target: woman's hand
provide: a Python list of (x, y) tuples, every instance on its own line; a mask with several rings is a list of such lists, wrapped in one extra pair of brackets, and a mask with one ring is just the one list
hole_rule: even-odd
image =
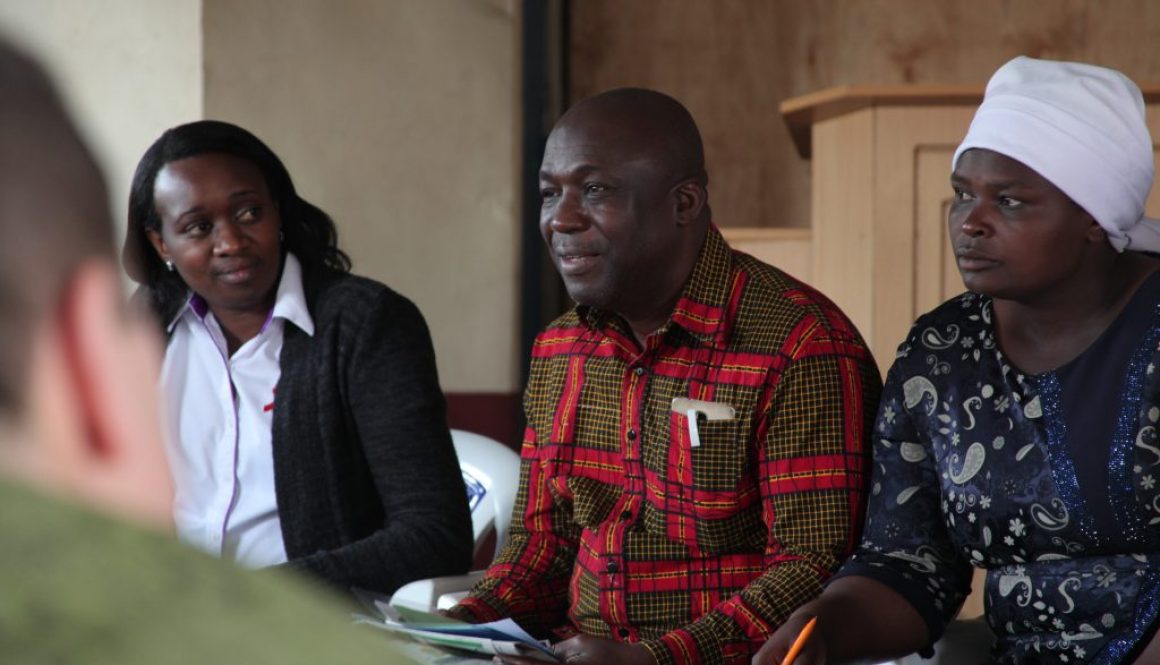
[[(780, 665), (783, 661), (805, 626), (813, 617), (811, 613), (799, 612), (790, 617), (770, 638), (752, 658), (752, 665)], [(826, 649), (819, 625), (815, 628), (806, 640), (801, 650), (793, 661), (793, 665), (823, 665), (826, 661)]]

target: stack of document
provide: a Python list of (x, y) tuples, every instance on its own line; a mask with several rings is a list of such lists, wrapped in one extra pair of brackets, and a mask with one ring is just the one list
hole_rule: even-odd
[(551, 662), (559, 662), (545, 642), (538, 641), (521, 628), (516, 622), (510, 619), (481, 624), (471, 624), (436, 614), (421, 612), (402, 607), (394, 607), (380, 600), (374, 600), (373, 605), (382, 618), (356, 614), (356, 622), (373, 626), (382, 630), (403, 635), (417, 641), (443, 648), (462, 650), (488, 655), (505, 655), (518, 656)]

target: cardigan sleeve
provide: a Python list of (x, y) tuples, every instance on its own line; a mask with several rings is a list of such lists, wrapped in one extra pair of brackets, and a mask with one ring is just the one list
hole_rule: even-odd
[[(338, 368), (348, 436), (356, 438), (381, 505), (382, 522), (375, 531), (332, 549), (314, 552), (292, 561), (290, 565), (344, 588), (359, 586), (388, 594), (410, 580), (466, 572), (472, 556), (472, 532), (465, 489), (447, 424), (445, 399), (439, 385), (432, 342), (425, 321), (414, 303), (385, 288), (374, 300), (362, 321), (334, 352), (339, 354)], [(359, 506), (345, 506), (344, 510), (366, 510)]]

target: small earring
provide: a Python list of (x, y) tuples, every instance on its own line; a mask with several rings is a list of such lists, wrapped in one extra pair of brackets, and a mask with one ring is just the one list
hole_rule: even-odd
[(284, 233), (285, 232), (280, 230), (279, 237), (279, 239), (280, 243), (284, 244), (285, 240)]
[(165, 265), (168, 271), (173, 272), (175, 268), (173, 262), (169, 260), (165, 261)]

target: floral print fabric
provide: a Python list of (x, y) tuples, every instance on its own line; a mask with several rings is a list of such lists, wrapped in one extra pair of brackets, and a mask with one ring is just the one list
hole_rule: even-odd
[(885, 385), (874, 438), (874, 468), (866, 528), (859, 550), (839, 575), (866, 574), (892, 586), (914, 604), (937, 636), (969, 592), (970, 566), (987, 568), (985, 599), (988, 621), (997, 638), (994, 655), (1000, 663), (1118, 663), (1149, 635), (1160, 603), (1160, 525), (1160, 435), (1160, 391), (1157, 384), (1160, 330), (1155, 303), (1148, 305), (1148, 331), (1117, 378), (1081, 389), (1117, 391), (1119, 413), (1109, 447), (1108, 500), (1114, 509), (1116, 525), (1096, 524), (1088, 513), (1067, 445), (1066, 423), (1060, 412), (1060, 382), (1054, 371), (1030, 377), (1008, 363), (996, 345), (989, 298), (968, 292), (919, 319), (900, 349)]

